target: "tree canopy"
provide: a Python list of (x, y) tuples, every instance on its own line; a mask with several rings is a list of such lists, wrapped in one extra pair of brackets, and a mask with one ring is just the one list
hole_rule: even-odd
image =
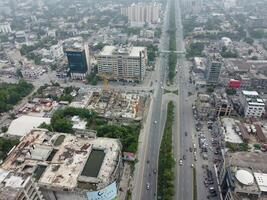
[(22, 80), (17, 83), (19, 84), (4, 83), (0, 83), (0, 112), (5, 112), (11, 109), (15, 105), (24, 97), (28, 95), (33, 89), (33, 85), (23, 80)]

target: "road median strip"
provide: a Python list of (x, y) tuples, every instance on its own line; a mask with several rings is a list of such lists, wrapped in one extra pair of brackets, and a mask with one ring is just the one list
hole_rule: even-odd
[(173, 157), (172, 144), (172, 131), (174, 116), (174, 105), (172, 101), (168, 103), (166, 123), (165, 123), (163, 136), (161, 142), (158, 165), (158, 199), (160, 199), (171, 200), (173, 197), (175, 192), (174, 191), (174, 182), (173, 184), (174, 178), (174, 168), (175, 162)]

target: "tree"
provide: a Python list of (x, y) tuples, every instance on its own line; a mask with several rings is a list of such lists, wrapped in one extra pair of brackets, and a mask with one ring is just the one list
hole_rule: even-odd
[(227, 94), (230, 95), (235, 95), (236, 93), (236, 89), (232, 88), (227, 88), (226, 91)]
[(187, 50), (187, 56), (190, 57), (202, 56), (202, 52), (204, 49), (204, 44), (200, 42), (194, 42), (196, 43), (192, 43), (190, 44), (188, 49)]
[(252, 38), (248, 37), (247, 36), (244, 40), (245, 42), (251, 45), (255, 42), (254, 41)]

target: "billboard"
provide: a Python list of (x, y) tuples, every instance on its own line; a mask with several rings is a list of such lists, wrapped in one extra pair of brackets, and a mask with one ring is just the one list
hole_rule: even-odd
[(97, 191), (91, 192), (87, 192), (87, 199), (90, 200), (113, 200), (118, 198), (116, 198), (117, 196), (117, 191), (116, 182), (113, 182), (113, 183), (109, 185), (103, 189)]

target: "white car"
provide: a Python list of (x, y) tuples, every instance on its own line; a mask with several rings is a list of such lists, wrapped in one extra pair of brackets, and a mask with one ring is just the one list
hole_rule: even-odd
[(155, 119), (154, 124), (157, 124), (157, 121)]
[(183, 160), (181, 159), (180, 158), (179, 163), (180, 166), (183, 165)]
[(146, 185), (146, 189), (149, 190), (150, 188), (150, 184), (148, 182)]
[(163, 89), (163, 86), (161, 86), (161, 89)]

